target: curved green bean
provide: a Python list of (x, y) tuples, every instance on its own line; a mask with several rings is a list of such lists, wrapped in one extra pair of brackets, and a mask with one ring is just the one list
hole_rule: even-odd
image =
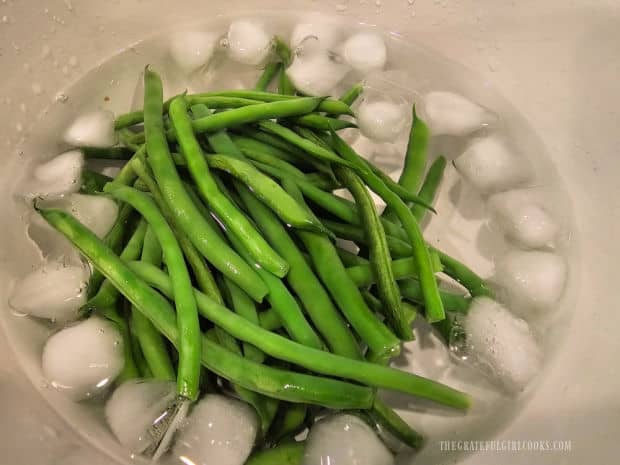
[(290, 287), (296, 292), (314, 325), (322, 336), (333, 353), (352, 358), (360, 358), (360, 351), (356, 341), (338, 312), (327, 293), (310, 267), (302, 253), (278, 219), (268, 208), (255, 198), (248, 189), (244, 188), (239, 191), (247, 210), (270, 242), (276, 249), (290, 264), (290, 270), (286, 278)]
[(296, 90), (285, 70), (291, 65), (292, 59), (292, 54), (288, 44), (279, 37), (275, 37), (274, 44), (274, 50), (276, 54), (280, 59), (282, 63), (280, 70), (278, 88), (278, 93), (286, 95), (296, 95)]
[(173, 100), (169, 109), (169, 114), (177, 135), (181, 149), (189, 170), (201, 196), (206, 203), (242, 243), (245, 248), (259, 265), (277, 276), (285, 276), (288, 270), (288, 265), (272, 248), (236, 207), (220, 190), (211, 175), (202, 150), (192, 130), (192, 122), (187, 112), (187, 108), (184, 98), (178, 97)]
[[(371, 172), (365, 169), (359, 169), (358, 173), (369, 187), (383, 199), (395, 212), (404, 228), (413, 249), (413, 255), (416, 261), (425, 301), (427, 316), (430, 322), (440, 321), (445, 318), (445, 313), (439, 293), (437, 283), (432, 268), (429, 252), (418, 224), (410, 209), (401, 198), (389, 188), (376, 176)], [(337, 152), (344, 158), (354, 163), (360, 158), (333, 130), (332, 137)]]
[[(437, 191), (443, 178), (443, 174), (446, 166), (446, 160), (443, 156), (439, 156), (431, 165), (420, 189), (418, 195), (421, 199), (430, 204), (433, 202)], [(419, 222), (422, 221), (427, 213), (426, 209), (418, 205), (413, 205), (411, 208), (414, 215)]]
[(169, 206), (180, 229), (190, 240), (203, 256), (221, 272), (235, 282), (255, 300), (260, 302), (267, 293), (267, 288), (255, 271), (217, 235), (201, 214), (185, 190), (170, 154), (163, 130), (162, 116), (162, 84), (158, 75), (148, 69), (145, 72), (145, 129), (147, 137), (148, 162), (152, 169), (165, 201)]
[(385, 233), (382, 226), (373, 200), (365, 185), (357, 175), (349, 169), (336, 167), (335, 171), (337, 176), (353, 196), (356, 202), (360, 216), (359, 221), (363, 225), (364, 231), (369, 247), (370, 268), (377, 284), (379, 294), (385, 306), (385, 315), (389, 326), (402, 340), (411, 340), (413, 336), (412, 330), (406, 319), (402, 309), (400, 293), (391, 264), (391, 257)]
[[(367, 409), (373, 404), (374, 394), (372, 389), (337, 380), (302, 374), (261, 365), (231, 353), (225, 349), (203, 337), (201, 359), (204, 366), (218, 375), (247, 389), (275, 398), (290, 402), (313, 404), (336, 409)], [(68, 213), (55, 209), (37, 209), (43, 218), (72, 242), (93, 265), (101, 271), (139, 311), (143, 313), (165, 337), (178, 347), (180, 343), (180, 335), (176, 325), (174, 310), (167, 300), (138, 277), (136, 273), (96, 236)], [(169, 279), (157, 267), (143, 262), (133, 262), (154, 271), (165, 278), (169, 295), (172, 291)], [(247, 324), (254, 333), (255, 326), (216, 303), (219, 314), (232, 315)], [(212, 306), (213, 301), (202, 294), (198, 294)], [(321, 354), (331, 355), (321, 351), (312, 351)], [(282, 337), (283, 341), (292, 342)]]
[(377, 397), (372, 408), (369, 412), (370, 417), (383, 428), (407, 445), (415, 450), (421, 449), (424, 444), (424, 438), (410, 427), (400, 416), (385, 404), (382, 400)]
[(105, 191), (117, 199), (129, 204), (143, 216), (152, 228), (162, 248), (164, 261), (170, 274), (177, 317), (178, 330), (182, 336), (179, 342), (179, 364), (177, 380), (177, 390), (179, 395), (196, 401), (199, 391), (200, 357), (200, 329), (196, 304), (193, 294), (191, 279), (179, 244), (171, 228), (154, 202), (148, 195), (127, 186), (118, 186), (112, 183), (106, 186)]
[(350, 106), (355, 102), (364, 91), (364, 87), (362, 83), (358, 83), (354, 85), (340, 97), (340, 101)]
[(279, 74), (282, 64), (278, 62), (273, 62), (267, 64), (264, 69), (255, 86), (254, 90), (259, 91), (266, 91), (269, 86), (277, 74)]
[[(467, 409), (471, 402), (467, 395), (442, 384), (413, 374), (388, 367), (342, 357), (328, 352), (305, 346), (289, 339), (263, 329), (253, 324), (195, 290), (195, 294), (200, 312), (206, 318), (224, 329), (239, 340), (250, 342), (272, 357), (295, 364), (317, 373), (352, 380), (372, 387), (389, 389), (428, 399), (454, 408)], [(164, 272), (153, 266), (142, 262), (130, 262), (129, 266), (137, 275), (167, 295), (171, 292), (170, 281)]]

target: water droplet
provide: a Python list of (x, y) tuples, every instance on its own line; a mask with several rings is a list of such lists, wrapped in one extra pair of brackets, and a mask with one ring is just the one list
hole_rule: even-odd
[(59, 103), (65, 103), (68, 101), (69, 97), (65, 94), (61, 92), (60, 92), (55, 95), (55, 101)]
[(31, 87), (32, 90), (35, 95), (41, 95), (43, 91), (43, 90), (42, 86), (38, 83), (33, 83)]

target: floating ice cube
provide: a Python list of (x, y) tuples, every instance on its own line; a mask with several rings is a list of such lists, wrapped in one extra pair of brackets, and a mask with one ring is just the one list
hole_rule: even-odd
[(151, 444), (147, 431), (159, 416), (165, 411), (176, 396), (175, 383), (166, 381), (148, 380), (130, 380), (118, 386), (105, 405), (105, 414), (108, 424), (120, 443), (135, 453), (141, 453), (148, 448)]
[(28, 274), (16, 282), (9, 299), (10, 306), (16, 310), (37, 317), (62, 322), (75, 320), (78, 316), (78, 311), (81, 306), (86, 303), (87, 286), (89, 271), (87, 267), (76, 265), (66, 265), (60, 262), (48, 262)]
[(341, 35), (337, 27), (333, 24), (331, 24), (322, 19), (317, 18), (316, 20), (309, 22), (304, 22), (296, 24), (291, 35), (290, 44), (291, 48), (294, 49), (304, 44), (306, 40), (313, 39), (317, 41), (317, 46), (324, 50), (328, 50), (334, 47), (338, 42)]
[(72, 399), (79, 400), (93, 396), (106, 389), (114, 380), (122, 370), (124, 363), (123, 344), (120, 333), (112, 323), (101, 318), (93, 316), (86, 320), (61, 330), (50, 337), (44, 347), (42, 357), (42, 365), (43, 373), (53, 387), (68, 394)]
[(526, 248), (540, 248), (553, 245), (559, 231), (558, 225), (554, 219), (544, 207), (533, 200), (527, 191), (516, 190), (493, 195), (489, 200), (489, 206), (493, 220), (503, 231), (506, 236), (519, 245)]
[(510, 392), (517, 392), (524, 389), (540, 370), (542, 361), (542, 354), (527, 323), (523, 320), (516, 317), (500, 304), (490, 298), (482, 297), (473, 300), (466, 318), (462, 321), (466, 335), (469, 354), (472, 363), (481, 367), (493, 378), (501, 383)]
[(57, 156), (46, 162), (40, 164), (34, 169), (32, 181), (29, 187), (30, 192), (28, 195), (32, 197), (40, 197), (51, 198), (71, 193), (76, 192), (80, 189), (81, 179), (81, 173), (84, 166), (84, 159), (83, 154), (78, 150), (69, 151)]
[(112, 112), (100, 110), (87, 113), (77, 117), (66, 131), (64, 135), (65, 142), (73, 146), (103, 147), (101, 148), (110, 147), (116, 144), (117, 140), (116, 134), (114, 128), (114, 115)]
[(567, 268), (565, 261), (562, 257), (554, 253), (538, 251), (512, 251), (500, 258), (496, 265), (496, 274), (495, 279), (505, 292), (509, 300), (513, 303), (515, 312), (521, 315), (528, 315), (531, 310), (540, 311), (548, 309), (558, 302), (563, 292), (566, 280)]
[(228, 43), (228, 53), (231, 59), (238, 62), (250, 65), (258, 65), (264, 62), (271, 50), (272, 40), (272, 35), (268, 34), (263, 25), (259, 22), (246, 19), (234, 21), (230, 25), (227, 37)]
[(221, 465), (243, 465), (254, 445), (259, 425), (257, 416), (252, 407), (238, 400), (214, 394), (208, 394), (205, 398), (197, 403), (188, 418), (187, 425), (180, 430), (175, 444), (172, 453), (177, 463), (200, 465), (216, 464)]
[(383, 142), (394, 141), (405, 128), (408, 119), (407, 108), (405, 105), (388, 101), (376, 101), (372, 102), (364, 101), (358, 108), (356, 113), (358, 124), (362, 134), (372, 139)]
[(174, 61), (184, 73), (189, 74), (206, 65), (209, 63), (219, 42), (219, 35), (211, 32), (197, 31), (189, 31), (176, 32), (171, 39), (169, 45), (170, 55)]
[(311, 53), (303, 53), (296, 55), (292, 64), (286, 71), (288, 76), (295, 87), (297, 89), (304, 94), (314, 96), (328, 96), (333, 90), (342, 80), (348, 72), (349, 68), (341, 63), (336, 62), (326, 51), (322, 50)]
[(384, 69), (387, 59), (387, 48), (383, 37), (379, 34), (371, 32), (360, 32), (348, 38), (344, 44), (342, 52), (344, 59), (351, 67), (360, 72), (367, 73), (373, 71)]
[(356, 416), (348, 414), (336, 414), (321, 420), (313, 425), (309, 433), (302, 464), (307, 465), (388, 465), (394, 464), (394, 459), (388, 449), (369, 426), (362, 420)]
[(529, 166), (527, 160), (512, 153), (498, 137), (475, 138), (468, 146), (463, 154), (454, 161), (455, 166), (459, 173), (478, 190), (484, 194), (508, 190), (526, 182), (529, 176)]
[(450, 92), (440, 91), (435, 91), (424, 95), (420, 109), (422, 117), (429, 127), (434, 135), (444, 135), (465, 136), (483, 127), (494, 123), (497, 119), (495, 115), (488, 110), (458, 94)]

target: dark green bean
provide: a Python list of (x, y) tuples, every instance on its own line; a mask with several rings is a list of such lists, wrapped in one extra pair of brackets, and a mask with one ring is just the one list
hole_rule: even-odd
[(288, 438), (292, 438), (306, 428), (305, 422), (308, 415), (308, 406), (303, 404), (284, 404), (280, 406), (280, 411), (275, 420), (269, 433), (270, 441), (276, 443)]
[[(439, 294), (436, 280), (431, 266), (429, 252), (418, 224), (410, 209), (398, 195), (390, 190), (377, 176), (365, 169), (359, 169), (358, 173), (365, 183), (387, 203), (396, 213), (404, 228), (413, 249), (413, 255), (416, 261), (425, 301), (427, 316), (430, 322), (440, 321), (446, 317)], [(332, 136), (337, 152), (344, 158), (352, 162), (360, 158), (333, 130)]]
[(284, 222), (295, 228), (323, 232), (327, 232), (320, 222), (303, 208), (273, 180), (256, 169), (251, 164), (231, 156), (218, 154), (207, 157), (209, 167), (225, 171), (244, 183), (251, 189), (253, 194), (272, 209)]
[[(417, 116), (414, 104), (412, 107), (412, 122), (403, 170), (398, 182), (403, 188), (411, 192), (417, 192), (422, 181), (428, 157), (428, 143), (430, 136), (428, 128), (424, 122)], [(397, 216), (389, 207), (384, 213), (384, 217), (391, 221), (397, 220)]]
[(353, 196), (360, 212), (359, 222), (363, 225), (364, 231), (369, 247), (370, 268), (377, 284), (379, 294), (385, 306), (385, 315), (389, 326), (402, 340), (411, 340), (413, 336), (411, 328), (407, 322), (401, 306), (401, 296), (391, 264), (391, 257), (385, 233), (379, 219), (379, 215), (374, 204), (374, 201), (361, 180), (354, 172), (346, 168), (336, 167), (335, 171), (337, 176)]
[(145, 127), (147, 135), (148, 160), (164, 198), (173, 213), (179, 228), (191, 241), (203, 256), (221, 272), (235, 282), (255, 300), (260, 302), (267, 293), (267, 288), (255, 271), (218, 236), (200, 213), (185, 189), (181, 181), (170, 154), (163, 131), (162, 118), (162, 88), (159, 76), (147, 69), (145, 75)]
[(80, 147), (79, 149), (83, 154), (86, 159), (94, 159), (117, 160), (128, 160), (133, 154), (135, 152), (126, 147), (120, 146), (115, 147), (104, 148), (94, 147)]
[(81, 183), (80, 192), (82, 193), (91, 195), (102, 192), (104, 187), (107, 183), (112, 181), (113, 179), (100, 173), (86, 169), (82, 171), (81, 176)]
[(200, 365), (200, 329), (196, 304), (192, 291), (191, 279), (184, 260), (182, 251), (172, 230), (152, 199), (148, 195), (127, 186), (118, 186), (112, 183), (107, 185), (105, 191), (117, 199), (129, 204), (143, 216), (152, 228), (162, 248), (164, 261), (171, 276), (178, 328), (182, 336), (179, 347), (179, 364), (177, 380), (177, 390), (179, 395), (195, 401), (198, 396)]
[(169, 114), (178, 137), (181, 148), (189, 170), (202, 198), (226, 226), (230, 228), (258, 264), (277, 276), (284, 276), (288, 270), (288, 265), (268, 244), (238, 209), (222, 194), (209, 171), (208, 165), (201, 148), (192, 130), (192, 122), (187, 112), (187, 107), (184, 98), (175, 98), (170, 105)]
[(275, 76), (279, 74), (282, 64), (278, 62), (273, 62), (266, 65), (257, 82), (254, 89), (257, 91), (266, 91), (269, 86), (275, 77)]
[[(298, 235), (310, 254), (314, 268), (342, 312), (353, 328), (373, 352), (379, 356), (388, 355), (396, 355), (400, 349), (399, 341), (385, 325), (376, 319), (375, 315), (371, 312), (353, 281), (349, 278), (334, 246), (326, 236), (316, 233), (298, 231)], [(283, 185), (301, 204), (303, 200), (295, 185), (285, 180)]]
[[(446, 166), (446, 160), (443, 156), (439, 156), (431, 165), (418, 194), (420, 198), (429, 203), (433, 202), (440, 184), (443, 178), (443, 174)], [(418, 221), (422, 221), (427, 213), (427, 210), (417, 205), (412, 205), (412, 212)]]
[(270, 210), (253, 196), (249, 190), (246, 188), (239, 191), (247, 210), (270, 242), (287, 261), (290, 265), (290, 270), (286, 278), (289, 285), (297, 294), (313, 323), (328, 345), (332, 352), (351, 358), (360, 358), (360, 352), (356, 340), (350, 332), (327, 293), (317, 278), (301, 252), (284, 227)]
[(272, 308), (267, 310), (259, 313), (260, 326), (266, 330), (273, 331), (282, 327), (282, 323), (279, 317), (277, 312)]
[[(231, 353), (220, 346), (203, 337), (202, 342), (202, 364), (218, 375), (247, 389), (275, 398), (290, 402), (313, 404), (336, 409), (366, 409), (372, 405), (374, 394), (371, 389), (357, 385), (332, 379), (302, 374), (261, 365)], [(102, 241), (68, 213), (55, 209), (38, 209), (40, 213), (46, 221), (71, 241), (93, 265), (103, 273), (139, 311), (145, 315), (165, 337), (178, 347), (180, 336), (176, 325), (174, 310), (167, 300), (143, 281), (108, 247)], [(217, 312), (232, 315), (250, 326), (252, 333), (256, 327), (237, 315), (218, 305)], [(157, 273), (164, 273), (152, 265), (141, 262), (132, 262), (149, 267)], [(457, 399), (468, 404), (468, 399), (459, 394)], [(166, 277), (168, 294), (172, 295), (169, 279)], [(419, 382), (411, 383), (410, 389), (419, 388)], [(215, 302), (200, 294), (211, 305)], [(312, 351), (321, 354), (331, 355), (320, 351)], [(280, 338), (290, 343), (286, 338)]]
[(245, 465), (301, 465), (304, 453), (305, 444), (301, 442), (291, 442), (289, 443), (281, 444), (274, 448), (261, 450), (255, 453), (246, 461)]
[[(224, 307), (216, 303), (198, 291), (194, 292), (202, 315), (206, 318), (227, 331), (236, 338), (253, 344), (270, 356), (298, 365), (314, 372), (355, 381), (375, 387), (394, 390), (429, 399), (451, 407), (465, 409), (469, 407), (470, 401), (468, 396), (447, 386), (419, 376), (392, 368), (347, 358), (306, 346), (258, 327)], [(132, 262), (128, 265), (135, 273), (165, 294), (170, 295), (170, 281), (164, 272), (153, 266), (142, 262)]]

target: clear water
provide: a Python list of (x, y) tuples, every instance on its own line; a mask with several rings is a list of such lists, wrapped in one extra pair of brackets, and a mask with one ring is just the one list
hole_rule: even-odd
[[(411, 103), (430, 90), (448, 90), (462, 94), (488, 108), (500, 116), (500, 124), (492, 130), (506, 139), (513, 150), (533, 165), (535, 177), (528, 187), (541, 192), (545, 205), (560, 222), (561, 235), (555, 250), (567, 257), (570, 269), (574, 269), (576, 255), (570, 234), (571, 218), (568, 198), (536, 132), (521, 118), (517, 110), (480, 78), (457, 63), (450, 62), (414, 43), (405, 42), (395, 34), (383, 31), (389, 49), (387, 72), (367, 78), (372, 92), (389, 93), (392, 97)], [(252, 87), (261, 72), (258, 68), (231, 63), (222, 53), (209, 68), (188, 79), (175, 70), (167, 51), (168, 33), (164, 32), (131, 46), (105, 61), (68, 88), (59, 90), (60, 100), (47, 111), (44, 125), (25, 142), (23, 151), (31, 161), (49, 158), (65, 149), (60, 141), (63, 130), (75, 116), (90, 110), (104, 109), (119, 113), (135, 108), (139, 101), (141, 72), (148, 63), (163, 74), (167, 97), (187, 89), (202, 91)], [(419, 463), (438, 464), (454, 458), (439, 450), (437, 440), (490, 438), (510, 421), (535, 388), (535, 382), (524, 395), (516, 399), (505, 395), (492, 383), (455, 359), (425, 327), (417, 327), (418, 341), (407, 346), (395, 364), (401, 368), (422, 372), (470, 392), (478, 403), (466, 416), (390, 393), (385, 396), (414, 427), (430, 437), (429, 446), (419, 454)], [(489, 221), (484, 199), (461, 179), (450, 164), (437, 203), (438, 214), (425, 226), (428, 239), (471, 266), (484, 277), (493, 276), (494, 260), (512, 247)], [(6, 330), (17, 353), (32, 378), (59, 413), (95, 444), (120, 460), (135, 458), (118, 446), (106, 427), (99, 403), (75, 404), (61, 397), (42, 381), (39, 365), (41, 348), (51, 331), (48, 325), (12, 315), (4, 315)], [(572, 289), (569, 271), (567, 291), (554, 316), (533, 321), (533, 328), (544, 350), (546, 363), (552, 363), (554, 353), (561, 345), (563, 328), (570, 315), (568, 305)], [(271, 32), (287, 38), (298, 17), (291, 15), (273, 15), (261, 17)], [(440, 152), (450, 158), (458, 157), (465, 139), (442, 137), (433, 139), (434, 156)], [(404, 133), (401, 139), (384, 148), (387, 155), (375, 160), (393, 169), (402, 162), (406, 137)], [(194, 27), (224, 34), (231, 18), (218, 18), (212, 22), (198, 24)], [(350, 74), (333, 93), (338, 95), (361, 77)], [(344, 39), (349, 32), (366, 26), (342, 22), (339, 26)], [(24, 218), (25, 207), (17, 200), (17, 209)], [(33, 252), (26, 260), (35, 260), (37, 254)], [(25, 241), (18, 233), (15, 241)]]

